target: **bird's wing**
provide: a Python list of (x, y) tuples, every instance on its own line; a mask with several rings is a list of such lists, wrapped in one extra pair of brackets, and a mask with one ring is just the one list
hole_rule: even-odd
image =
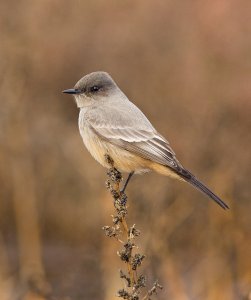
[[(117, 111), (113, 108), (110, 117), (108, 110), (105, 114), (102, 107), (102, 111), (94, 110), (96, 112), (90, 111), (85, 115), (85, 119), (100, 138), (109, 142), (123, 149), (133, 153), (141, 157), (169, 167), (179, 173), (183, 168), (176, 158), (174, 153), (167, 140), (156, 131), (148, 120), (140, 110), (135, 111), (135, 107), (128, 115), (125, 109), (121, 114), (121, 110)], [(106, 115), (105, 119), (101, 117)]]
[(220, 206), (225, 209), (229, 207), (216, 195), (202, 183), (192, 174), (182, 166), (176, 158), (174, 153), (167, 140), (158, 133), (140, 110), (134, 108), (131, 112), (126, 108), (121, 115), (120, 110), (111, 112), (111, 109), (104, 114), (104, 111), (97, 111), (94, 113), (90, 110), (88, 114), (85, 115), (85, 119), (97, 135), (102, 139), (110, 143), (144, 158), (158, 163), (168, 167), (178, 174), (186, 181), (191, 184), (196, 188), (206, 194), (220, 205)]

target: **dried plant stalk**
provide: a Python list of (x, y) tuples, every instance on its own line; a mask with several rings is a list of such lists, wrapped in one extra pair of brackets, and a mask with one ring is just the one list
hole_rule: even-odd
[(143, 275), (138, 275), (138, 269), (145, 257), (143, 254), (136, 252), (137, 247), (135, 241), (136, 238), (140, 236), (140, 231), (136, 228), (135, 223), (133, 226), (129, 226), (127, 222), (127, 217), (128, 213), (127, 206), (127, 197), (125, 193), (120, 190), (120, 184), (122, 181), (122, 174), (114, 167), (114, 163), (112, 159), (109, 155), (106, 155), (106, 160), (111, 167), (107, 173), (108, 177), (106, 184), (114, 200), (115, 215), (112, 216), (113, 226), (104, 226), (103, 229), (107, 237), (113, 237), (123, 245), (121, 249), (117, 253), (120, 258), (127, 266), (127, 272), (120, 270), (120, 278), (124, 280), (125, 284), (125, 288), (118, 290), (117, 295), (123, 299), (136, 300), (142, 299), (145, 300), (150, 300), (153, 294), (157, 294), (157, 290), (163, 287), (156, 281), (153, 286), (145, 295), (141, 297), (142, 291), (146, 286), (146, 277)]

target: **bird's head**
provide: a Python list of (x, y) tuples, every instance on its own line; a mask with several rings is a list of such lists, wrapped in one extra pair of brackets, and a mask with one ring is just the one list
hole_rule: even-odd
[(72, 89), (68, 89), (63, 91), (62, 93), (73, 94), (77, 104), (79, 108), (86, 106), (92, 105), (98, 101), (103, 100), (107, 97), (110, 97), (118, 88), (116, 84), (108, 73), (99, 71), (98, 72), (94, 72), (87, 75), (80, 79)]

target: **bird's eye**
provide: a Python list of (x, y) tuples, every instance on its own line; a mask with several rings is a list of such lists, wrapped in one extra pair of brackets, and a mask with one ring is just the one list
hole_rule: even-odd
[(91, 92), (95, 92), (99, 91), (100, 87), (96, 86), (92, 86), (90, 89)]

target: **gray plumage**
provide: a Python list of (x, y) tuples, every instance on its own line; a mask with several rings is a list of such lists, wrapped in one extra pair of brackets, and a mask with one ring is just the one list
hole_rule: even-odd
[(177, 159), (174, 152), (165, 138), (159, 134), (146, 117), (124, 94), (118, 87), (109, 74), (102, 72), (95, 72), (85, 76), (75, 84), (74, 89), (66, 90), (64, 92), (74, 95), (77, 105), (80, 109), (79, 120), (79, 129), (84, 142), (87, 148), (97, 161), (101, 163), (104, 167), (109, 167), (105, 159), (105, 154), (109, 154), (115, 162), (115, 166), (121, 171), (138, 173), (153, 170), (159, 173), (185, 181), (191, 184), (199, 190), (203, 192), (225, 209), (229, 207), (222, 200), (199, 181), (189, 171), (185, 169)]

